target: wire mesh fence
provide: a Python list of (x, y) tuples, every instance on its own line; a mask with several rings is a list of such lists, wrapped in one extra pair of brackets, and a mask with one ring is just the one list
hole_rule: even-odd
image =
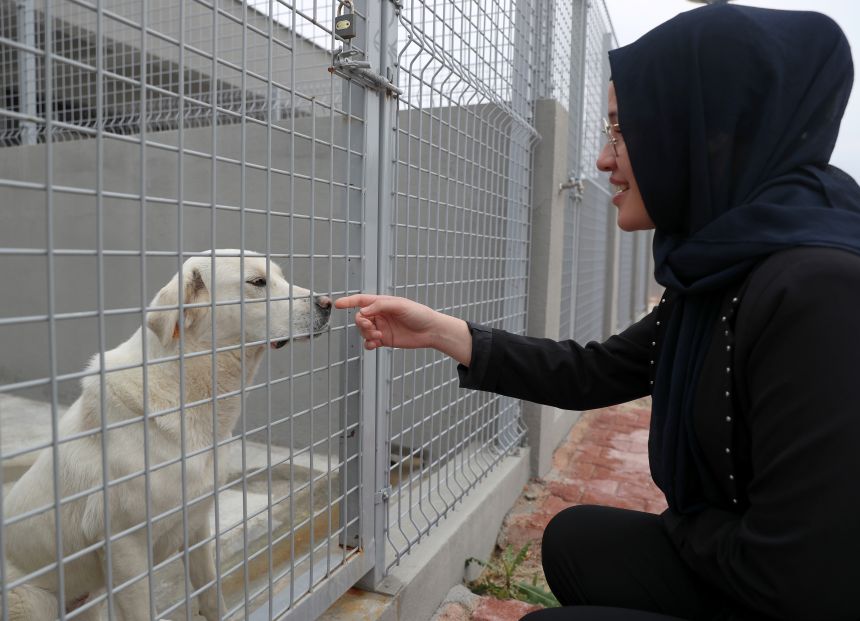
[[(569, 194), (564, 217), (564, 245), (562, 275), (560, 338), (572, 338), (582, 342), (604, 338), (642, 316), (646, 310), (647, 252), (650, 237), (648, 233), (628, 233), (615, 230), (613, 209), (608, 181), (595, 165), (604, 141), (601, 131), (609, 80), (608, 50), (617, 45), (605, 3), (574, 0), (555, 11), (554, 46), (570, 53), (555, 64), (567, 62), (568, 80), (555, 79), (555, 90), (568, 85), (565, 99), (569, 112), (568, 151), (569, 177), (576, 190)], [(564, 73), (554, 67), (553, 74), (560, 77)]]
[[(570, 114), (571, 177), (585, 179), (584, 195), (568, 202), (561, 336), (596, 337), (606, 328), (608, 250), (608, 191), (580, 162), (593, 162), (611, 26), (602, 3), (519, 0), (372, 0), (340, 3), (316, 0), (0, 0), (0, 287), (6, 294), (0, 304), (0, 511), (0, 612), (3, 618), (237, 619), (312, 618), (370, 571), (377, 581), (428, 535), (526, 437), (518, 400), (458, 389), (454, 364), (436, 352), (390, 350), (365, 359), (346, 313), (331, 313), (331, 298), (370, 289), (406, 296), (450, 314), (518, 333), (526, 332), (533, 152), (538, 140), (532, 106), (537, 97), (559, 98)], [(628, 308), (638, 313), (644, 243), (630, 245)], [(332, 27), (341, 12), (356, 20), (357, 37), (338, 42)]]
[[(529, 83), (521, 80), (534, 30), (523, 2), (445, 1), (408, 2), (400, 13), (397, 62), (402, 95), (395, 122), (392, 216), (392, 293), (414, 299), (449, 314), (520, 333), (524, 332), (528, 249), (529, 152), (535, 135), (529, 119)], [(459, 391), (453, 362), (438, 352), (427, 350), (399, 351), (394, 351), (389, 389), (390, 487), (387, 564), (392, 565), (439, 522), (503, 455), (519, 444), (523, 437), (518, 402), (497, 396)]]
[[(318, 29), (321, 17), (327, 26), (332, 12), (331, 4), (308, 3), (308, 11), (273, 2), (271, 12), (268, 2), (175, 3), (168, 0), (105, 0), (99, 12), (95, 3), (66, 0), (51, 0), (53, 141), (95, 136), (97, 116), (104, 133), (139, 134), (142, 123), (150, 132), (210, 125), (215, 115), (219, 124), (240, 122), (242, 118), (282, 120), (294, 115), (313, 115), (313, 105), (331, 94), (327, 72), (329, 47), (323, 30)], [(4, 0), (0, 3), (0, 21), (5, 44), (0, 62), (4, 108), (19, 115), (6, 115), (0, 131), (0, 146), (45, 142), (45, 125), (28, 119), (44, 116), (45, 92), (37, 86), (44, 83), (46, 13), (34, 1)], [(148, 87), (142, 99), (138, 87), (142, 74)], [(338, 105), (340, 91), (326, 105)], [(179, 30), (179, 6), (183, 13), (181, 34)], [(145, 35), (139, 24), (147, 23)]]
[(53, 0), (2, 4), (2, 127), (2, 287), (17, 294), (4, 300), (0, 322), (4, 354), (0, 392), (4, 520), (2, 610), (4, 620), (27, 606), (48, 605), (39, 618), (105, 615), (111, 618), (196, 618), (272, 618), (290, 608), (358, 553), (358, 546), (344, 544), (352, 488), (347, 465), (360, 454), (345, 454), (346, 412), (357, 407), (359, 361), (348, 355), (345, 317), (330, 318), (330, 296), (359, 288), (359, 277), (346, 268), (361, 255), (361, 177), (349, 174), (365, 157), (350, 139), (364, 125), (360, 110), (344, 94), (343, 81), (329, 73), (333, 6), (306, 1), (305, 5), (105, 0), (99, 3)]

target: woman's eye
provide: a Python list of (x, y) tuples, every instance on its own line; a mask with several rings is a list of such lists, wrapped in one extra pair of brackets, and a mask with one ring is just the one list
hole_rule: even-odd
[(259, 277), (254, 279), (247, 281), (249, 285), (250, 284), (257, 287), (265, 287), (267, 283), (266, 284), (266, 279), (263, 277)]

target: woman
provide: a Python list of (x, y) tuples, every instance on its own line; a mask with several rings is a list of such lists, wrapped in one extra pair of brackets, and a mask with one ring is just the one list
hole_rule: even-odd
[(860, 619), (860, 210), (860, 189), (849, 176), (828, 164), (850, 89), (853, 71), (848, 43), (837, 25), (821, 14), (714, 5), (681, 14), (628, 46), (610, 52), (609, 141), (597, 161), (619, 190), (613, 199), (621, 229), (654, 229), (655, 278), (667, 288), (659, 306), (640, 322), (602, 344), (579, 345), (517, 336), (463, 322), (402, 299), (361, 295), (337, 300), (337, 307), (361, 306), (355, 318), (367, 346), (434, 347), (458, 359), (462, 385), (571, 409), (600, 407), (651, 394), (654, 399), (648, 452), (652, 475), (670, 506), (661, 516), (604, 507), (580, 506), (561, 511), (548, 525), (543, 538), (543, 565), (549, 585), (564, 607), (530, 614), (529, 621), (572, 619)]

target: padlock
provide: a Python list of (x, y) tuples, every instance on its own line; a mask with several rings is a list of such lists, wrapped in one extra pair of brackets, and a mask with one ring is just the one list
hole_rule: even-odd
[(334, 34), (340, 39), (345, 41), (356, 36), (355, 21), (355, 15), (351, 11), (335, 17), (335, 23)]

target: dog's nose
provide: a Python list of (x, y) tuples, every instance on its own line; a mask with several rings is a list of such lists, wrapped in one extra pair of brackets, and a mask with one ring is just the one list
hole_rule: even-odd
[(322, 295), (314, 297), (314, 301), (315, 305), (321, 309), (326, 310), (330, 310), (332, 306), (332, 301), (330, 297)]

